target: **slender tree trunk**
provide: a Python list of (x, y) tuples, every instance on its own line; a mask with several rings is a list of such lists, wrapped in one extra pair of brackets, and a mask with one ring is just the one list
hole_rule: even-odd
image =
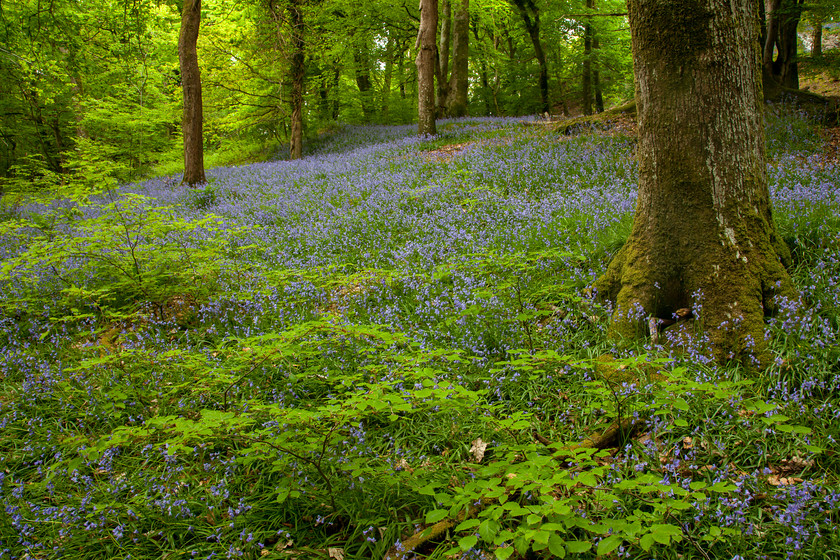
[(436, 38), (438, 19), (438, 7), (437, 0), (420, 0), (420, 22), (417, 40), (418, 51), (416, 61), (418, 77), (418, 134), (423, 135), (428, 134), (432, 135), (436, 134), (435, 110), (435, 94)]
[(438, 43), (436, 73), (436, 81), (437, 85), (436, 102), (437, 106), (436, 113), (439, 118), (446, 116), (446, 109), (448, 105), (449, 89), (449, 69), (451, 37), (452, 21), (450, 0), (441, 0), (440, 7), (440, 33)]
[(290, 159), (294, 160), (302, 158), (303, 124), (303, 99), (305, 72), (305, 50), (304, 27), (301, 0), (289, 0), (288, 6), (289, 22), (291, 29), (292, 51), (290, 70), (292, 83), (291, 100), (292, 107), (290, 129)]
[(448, 90), (449, 95), (447, 108), (449, 117), (462, 117), (467, 114), (468, 96), (469, 50), (469, 0), (453, 0), (455, 4), (453, 35), (452, 67)]
[(340, 114), (340, 82), (341, 68), (337, 60), (335, 64), (333, 76), (333, 82), (332, 86), (333, 98), (332, 114), (333, 120), (338, 121)]
[[(592, 115), (592, 90), (591, 86), (592, 72), (592, 28), (591, 24), (588, 20), (584, 26), (584, 52), (582, 78), (582, 111), (584, 115)], [(588, 0), (587, 8), (590, 2)]]
[(518, 9), (526, 29), (532, 42), (540, 69), (539, 82), (539, 87), (541, 99), (541, 112), (545, 113), (549, 113), (550, 109), (548, 85), (548, 69), (546, 57), (543, 49), (540, 37), (540, 27), (539, 10), (532, 0), (512, 0), (514, 4)]
[(811, 52), (812, 56), (817, 57), (822, 56), (822, 44), (823, 22), (821, 17), (817, 17), (813, 23), (812, 46), (812, 50)]
[(371, 97), (373, 92), (370, 68), (369, 46), (366, 38), (362, 37), (359, 41), (359, 47), (354, 51), (355, 73), (356, 83), (359, 91), (361, 100), (364, 122), (369, 123), (372, 119), (373, 110)]
[(203, 117), (201, 84), (197, 53), (197, 41), (200, 27), (201, 9), (201, 0), (184, 0), (178, 49), (183, 96), (183, 108), (184, 170), (183, 182), (190, 186), (206, 183), (203, 159)]
[(597, 31), (593, 29), (593, 59), (592, 82), (594, 91), (595, 111), (601, 114), (604, 110), (604, 104), (600, 76), (600, 67), (599, 63), (600, 45), (599, 37)]
[(766, 358), (763, 316), (777, 307), (776, 296), (797, 297), (783, 262), (790, 256), (777, 236), (771, 213), (764, 154), (763, 109), (759, 71), (757, 11), (753, 0), (628, 0), (639, 120), (639, 184), (636, 211), (631, 236), (594, 287), (602, 295), (616, 300), (611, 332), (624, 335), (640, 335), (652, 324), (691, 312), (699, 321), (682, 321), (663, 334), (684, 341), (701, 324), (716, 359), (722, 362), (735, 359), (751, 365)]
[(386, 46), (384, 75), (383, 84), (381, 95), (381, 104), (382, 118), (383, 122), (387, 124), (389, 116), (389, 106), (393, 69), (393, 59), (394, 41), (393, 37), (389, 32)]
[(406, 46), (401, 42), (399, 42), (399, 52), (397, 62), (398, 79), (400, 95), (401, 99), (405, 100), (407, 96), (406, 92), (405, 61), (405, 54)]

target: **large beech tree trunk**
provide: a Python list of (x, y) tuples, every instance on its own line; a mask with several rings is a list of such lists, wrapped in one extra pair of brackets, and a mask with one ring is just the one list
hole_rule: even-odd
[(418, 131), (420, 135), (429, 134), (436, 135), (435, 106), (436, 40), (438, 17), (438, 7), (437, 0), (420, 0), (420, 22), (417, 40), (418, 53), (416, 59), (416, 64), (418, 75)]
[(469, 41), (470, 22), (469, 17), (469, 0), (453, 0), (454, 6), (452, 64), (448, 90), (448, 101), (447, 108), (449, 117), (462, 117), (467, 115), (468, 95), (468, 75)]
[(191, 186), (206, 183), (203, 159), (203, 136), (202, 132), (203, 122), (201, 83), (197, 54), (197, 41), (199, 32), (201, 13), (201, 0), (184, 0), (178, 46), (184, 108), (182, 125), (184, 145), (184, 164), (185, 168), (183, 182)]
[(680, 324), (702, 327), (718, 361), (764, 359), (763, 315), (773, 310), (777, 295), (795, 297), (795, 290), (783, 264), (789, 257), (786, 246), (776, 237), (765, 172), (763, 109), (758, 51), (758, 13), (752, 0), (628, 0), (639, 119), (639, 179), (637, 204), (631, 236), (594, 287), (600, 295), (615, 300), (612, 333), (638, 336), (658, 319), (671, 320), (680, 309), (688, 308), (700, 321)]

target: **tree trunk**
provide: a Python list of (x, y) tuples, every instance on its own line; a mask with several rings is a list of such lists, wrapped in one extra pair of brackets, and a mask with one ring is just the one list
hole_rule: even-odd
[(587, 116), (592, 114), (592, 93), (591, 89), (592, 69), (592, 63), (591, 59), (592, 53), (592, 27), (590, 21), (584, 24), (584, 51), (582, 81), (582, 114)]
[(541, 112), (546, 113), (550, 113), (550, 106), (548, 92), (548, 70), (546, 57), (541, 43), (540, 34), (540, 27), (539, 10), (532, 0), (512, 0), (520, 13), (527, 32), (532, 42), (540, 69), (539, 82), (539, 87), (541, 99)]
[(766, 24), (766, 31), (764, 39), (762, 62), (765, 78), (769, 77), (778, 84), (785, 88), (792, 89), (799, 89), (797, 57), (797, 43), (798, 39), (797, 30), (804, 4), (804, 0), (766, 0), (765, 6)]
[(359, 41), (358, 45), (354, 52), (355, 79), (359, 91), (364, 122), (368, 123), (372, 121), (373, 110), (372, 103), (374, 99), (371, 98), (373, 91), (370, 69), (369, 45), (366, 37), (362, 37)]
[(593, 52), (594, 54), (592, 80), (594, 92), (595, 110), (596, 113), (600, 113), (604, 112), (604, 106), (601, 83), (600, 76), (600, 72), (598, 56), (600, 52), (600, 44), (597, 31), (593, 30)]
[(184, 0), (178, 48), (183, 96), (183, 108), (184, 170), (183, 182), (190, 186), (206, 183), (203, 159), (203, 136), (202, 131), (203, 121), (201, 84), (197, 53), (197, 40), (199, 32), (201, 13), (201, 0)]
[(450, 117), (462, 117), (467, 115), (468, 109), (469, 33), (469, 0), (454, 0), (455, 4), (453, 35), (452, 67), (448, 90), (448, 99), (447, 112)]
[(394, 40), (392, 34), (389, 33), (386, 45), (385, 62), (383, 85), (381, 93), (381, 101), (382, 121), (387, 125), (389, 117), (389, 106), (393, 69), (393, 62)]
[(714, 357), (722, 363), (733, 358), (749, 365), (765, 359), (764, 314), (774, 310), (776, 296), (797, 297), (784, 263), (790, 255), (777, 235), (772, 217), (765, 171), (763, 112), (757, 43), (758, 20), (753, 0), (628, 0), (639, 122), (639, 180), (637, 204), (631, 236), (594, 287), (600, 296), (615, 300), (612, 333), (638, 336), (659, 319), (670, 320), (689, 309), (699, 322), (681, 321), (671, 333), (689, 337), (691, 326), (702, 325)]
[(292, 52), (290, 70), (292, 83), (291, 102), (290, 159), (294, 160), (302, 158), (303, 124), (303, 97), (305, 73), (305, 55), (304, 26), (302, 8), (300, 0), (290, 0), (287, 7), (289, 15), (289, 22), (291, 29)]
[(333, 93), (333, 97), (332, 116), (333, 120), (338, 121), (340, 114), (340, 85), (341, 67), (338, 59), (335, 62), (333, 77), (333, 85), (332, 89)]
[(811, 53), (813, 57), (817, 57), (822, 56), (822, 42), (823, 22), (821, 17), (816, 17), (813, 23), (812, 48)]
[(418, 76), (418, 135), (436, 134), (435, 111), (435, 88), (436, 40), (438, 13), (437, 0), (420, 0), (420, 22), (417, 40), (418, 51), (416, 61)]
[(441, 0), (440, 7), (440, 30), (436, 60), (436, 75), (435, 77), (437, 86), (436, 101), (437, 106), (436, 113), (438, 118), (442, 118), (446, 116), (446, 108), (448, 104), (449, 90), (449, 68), (452, 18), (451, 17), (451, 5), (450, 0)]
[(405, 61), (405, 54), (406, 46), (400, 41), (398, 44), (399, 53), (397, 59), (397, 66), (400, 98), (404, 100), (407, 98), (406, 92)]

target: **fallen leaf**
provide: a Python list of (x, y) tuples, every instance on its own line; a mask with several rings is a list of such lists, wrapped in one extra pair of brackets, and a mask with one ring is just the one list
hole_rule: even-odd
[(328, 553), (329, 557), (338, 560), (344, 560), (344, 548), (334, 548), (330, 547), (332, 548), (328, 548)]
[(472, 455), (476, 463), (477, 462), (481, 462), (484, 457), (487, 446), (487, 443), (480, 439), (482, 438), (478, 438), (472, 442), (472, 445), (469, 451)]

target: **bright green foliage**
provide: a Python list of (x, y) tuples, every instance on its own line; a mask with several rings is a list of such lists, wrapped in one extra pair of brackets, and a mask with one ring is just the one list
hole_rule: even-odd
[[(224, 182), (224, 170), (202, 190), (177, 189), (169, 202), (137, 194), (141, 186), (98, 191), (92, 165), (64, 199), (48, 192), (4, 206), (0, 354), (0, 487), (8, 523), (0, 523), (0, 541), (16, 555), (52, 553), (21, 542), (50, 543), (66, 558), (257, 557), (323, 557), (337, 547), (349, 558), (382, 558), (424, 531), (444, 527), (417, 549), (428, 557), (593, 558), (620, 553), (635, 558), (717, 558), (785, 555), (791, 538), (801, 559), (837, 550), (837, 461), (832, 453), (838, 352), (836, 291), (838, 222), (827, 199), (802, 198), (802, 156), (780, 153), (772, 168), (785, 215), (780, 231), (795, 241), (796, 275), (814, 309), (778, 316), (767, 327), (779, 364), (750, 380), (737, 367), (715, 368), (704, 359), (702, 338), (672, 353), (661, 346), (618, 348), (605, 337), (608, 313), (583, 291), (626, 235), (626, 220), (598, 207), (632, 181), (633, 140), (597, 132), (569, 138), (513, 121), (507, 129), (448, 122), (437, 140), (396, 142), (357, 170), (341, 155), (335, 171), (307, 162), (248, 167), (247, 173), (277, 181)], [(395, 264), (386, 251), (418, 245), (419, 227), (439, 227), (443, 215), (487, 236), (454, 240), (435, 256), (408, 254)], [(314, 235), (285, 235), (305, 225), (327, 226), (308, 217), (328, 203), (338, 216), (324, 250), (314, 255)], [(443, 143), (472, 141), (470, 155), (436, 160)], [(317, 266), (278, 266), (276, 255), (296, 252), (319, 260)], [(589, 203), (551, 211), (544, 201), (566, 204), (586, 191)], [(515, 236), (485, 224), (504, 211)], [(828, 165), (806, 178), (818, 186), (834, 180)], [(389, 204), (373, 212), (374, 187), (382, 187)], [(361, 234), (340, 246), (343, 231), (376, 233), (373, 245)], [(89, 145), (89, 160), (109, 161), (100, 146)], [(562, 154), (564, 161), (548, 172), (546, 153)], [(789, 133), (778, 122), (769, 129), (774, 136)], [(260, 176), (267, 168), (296, 173)], [(599, 437), (622, 426), (606, 444)], [(251, 211), (261, 220), (245, 227)]]

